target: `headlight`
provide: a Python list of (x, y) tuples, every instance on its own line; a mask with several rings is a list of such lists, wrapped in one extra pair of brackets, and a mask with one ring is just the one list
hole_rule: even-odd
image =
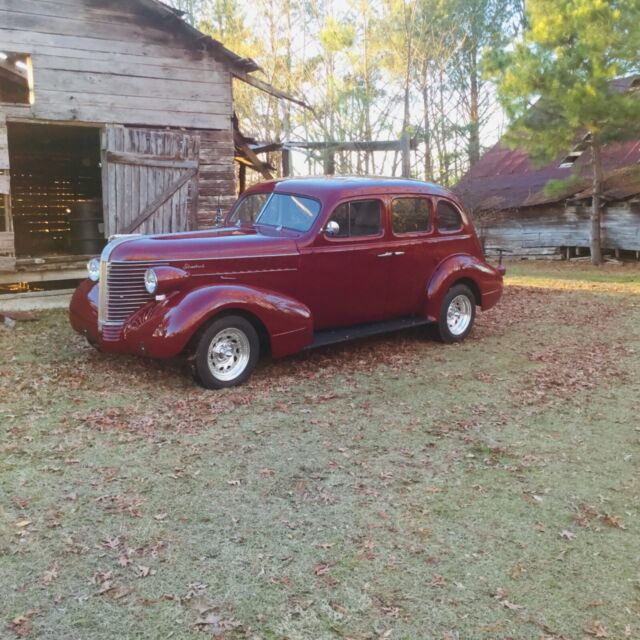
[(145, 283), (145, 287), (147, 292), (152, 295), (156, 293), (158, 285), (158, 279), (157, 275), (153, 269), (148, 269), (145, 273), (144, 279)]
[(94, 282), (98, 282), (100, 275), (100, 260), (97, 258), (93, 258), (87, 263), (88, 277)]

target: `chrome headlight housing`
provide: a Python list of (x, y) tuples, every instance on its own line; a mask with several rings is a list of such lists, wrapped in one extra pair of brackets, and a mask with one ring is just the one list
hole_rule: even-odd
[(154, 295), (158, 288), (158, 278), (156, 272), (152, 269), (147, 269), (144, 276), (145, 289), (149, 294)]
[(98, 282), (100, 277), (100, 260), (97, 258), (92, 258), (87, 264), (88, 278), (94, 282)]

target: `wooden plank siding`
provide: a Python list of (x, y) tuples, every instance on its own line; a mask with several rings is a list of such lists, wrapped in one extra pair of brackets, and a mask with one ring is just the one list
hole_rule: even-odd
[[(500, 247), (511, 250), (515, 255), (530, 255), (550, 253), (561, 247), (569, 247), (590, 248), (590, 207), (582, 205), (568, 205), (559, 204), (475, 215), (474, 223), (485, 247)], [(602, 248), (636, 251), (640, 251), (640, 202), (620, 202), (608, 204), (603, 211), (602, 224)]]
[(0, 41), (3, 50), (31, 54), (33, 63), (35, 101), (31, 107), (13, 106), (0, 108), (12, 118), (97, 123), (117, 123), (130, 125), (180, 127), (199, 129), (231, 129), (232, 100), (230, 71), (227, 66), (198, 50), (167, 21), (163, 22), (150, 15), (135, 2), (79, 0), (0, 0)]
[(199, 192), (198, 196), (199, 202), (197, 218), (197, 228), (206, 228), (214, 225), (219, 206), (223, 214), (227, 212), (236, 199), (236, 190), (234, 164), (235, 149), (232, 131), (199, 131), (200, 143), (200, 179), (198, 185)]
[(13, 271), (15, 268), (15, 239), (13, 231), (11, 213), (10, 190), (9, 164), (8, 141), (5, 115), (0, 110), (0, 216), (3, 216), (0, 220), (0, 272), (5, 271)]

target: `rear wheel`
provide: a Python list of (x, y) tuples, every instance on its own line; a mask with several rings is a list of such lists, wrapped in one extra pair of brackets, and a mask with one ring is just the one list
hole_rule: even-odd
[(476, 307), (475, 296), (467, 286), (462, 284), (453, 286), (448, 292), (442, 301), (438, 324), (438, 336), (441, 341), (447, 343), (460, 342), (468, 335), (472, 328), (475, 319)]
[(256, 330), (250, 322), (241, 316), (233, 316), (229, 315), (220, 318), (211, 323), (202, 334), (197, 343), (194, 364), (194, 377), (199, 384), (208, 389), (218, 389), (239, 385), (249, 377), (255, 368), (259, 357), (259, 340)]

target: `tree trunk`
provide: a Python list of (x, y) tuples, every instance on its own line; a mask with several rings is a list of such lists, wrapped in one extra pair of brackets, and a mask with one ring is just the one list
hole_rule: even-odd
[(423, 119), (425, 153), (424, 164), (425, 180), (429, 181), (433, 179), (432, 155), (431, 142), (430, 100), (429, 83), (428, 66), (425, 61), (423, 71), (423, 82), (422, 93), (424, 114)]
[(591, 263), (599, 266), (602, 262), (601, 239), (601, 216), (602, 166), (600, 142), (594, 134), (592, 141), (592, 164), (593, 174), (592, 197), (591, 226), (591, 236), (590, 240), (591, 252)]
[(475, 48), (471, 51), (470, 86), (469, 139), (468, 155), (470, 168), (472, 167), (480, 160), (480, 127), (479, 104), (479, 84), (478, 75), (477, 52)]
[(439, 86), (439, 95), (440, 103), (439, 108), (440, 130), (441, 143), (440, 156), (440, 182), (445, 186), (449, 186), (449, 163), (447, 137), (447, 129), (445, 113), (444, 92), (445, 82), (444, 75), (444, 71), (441, 67), (440, 71)]

